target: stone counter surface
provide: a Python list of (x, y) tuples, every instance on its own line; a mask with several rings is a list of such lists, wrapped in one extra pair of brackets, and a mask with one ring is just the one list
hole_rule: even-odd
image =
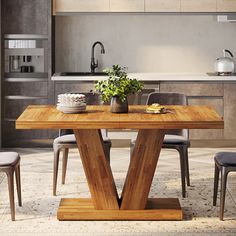
[[(179, 82), (183, 81), (184, 82), (188, 81), (191, 82), (191, 81), (196, 82), (236, 82), (236, 76), (210, 76), (205, 73), (200, 74), (196, 74), (168, 73), (128, 73), (129, 77), (132, 78), (137, 78), (138, 80), (145, 81), (156, 81), (154, 82), (163, 81), (172, 81)], [(56, 73), (50, 78), (54, 81), (95, 81), (102, 80), (107, 78), (107, 76), (63, 76), (62, 77), (60, 73)]]

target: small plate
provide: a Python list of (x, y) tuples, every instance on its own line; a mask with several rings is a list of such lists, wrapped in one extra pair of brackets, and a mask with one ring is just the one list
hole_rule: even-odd
[(162, 111), (149, 111), (145, 110), (145, 113), (148, 114), (162, 114), (173, 113), (170, 109), (166, 109)]

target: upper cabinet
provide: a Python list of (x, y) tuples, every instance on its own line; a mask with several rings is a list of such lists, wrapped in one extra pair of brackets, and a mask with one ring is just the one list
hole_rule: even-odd
[(145, 11), (148, 12), (180, 12), (181, 8), (181, 0), (145, 0)]
[(110, 11), (113, 12), (144, 12), (144, 4), (145, 6), (144, 0), (110, 0)]
[(55, 13), (61, 13), (80, 12), (107, 12), (111, 9), (109, 8), (110, 2), (110, 0), (54, 0), (54, 9)]
[(217, 0), (217, 11), (220, 12), (236, 12), (236, 0)]
[(54, 6), (54, 14), (70, 13), (77, 12), (148, 12), (171, 12), (175, 13), (182, 12), (230, 12), (236, 12), (236, 0), (53, 0)]
[(216, 12), (217, 10), (217, 4), (216, 0), (181, 0), (181, 11), (184, 12)]

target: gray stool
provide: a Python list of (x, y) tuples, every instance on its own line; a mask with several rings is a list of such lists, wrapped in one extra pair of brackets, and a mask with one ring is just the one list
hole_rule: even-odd
[(218, 187), (219, 177), (219, 172), (221, 172), (221, 186), (220, 205), (220, 220), (223, 220), (224, 210), (225, 202), (225, 198), (227, 181), (227, 177), (228, 173), (232, 171), (236, 171), (236, 152), (220, 152), (215, 155), (215, 167), (214, 186), (213, 205), (216, 206), (217, 198)]
[(8, 180), (9, 195), (11, 212), (11, 218), (13, 222), (15, 219), (15, 213), (14, 194), (14, 180), (13, 176), (15, 171), (16, 183), (18, 196), (18, 200), (19, 206), (22, 206), (21, 191), (20, 171), (20, 157), (18, 153), (14, 152), (0, 152), (0, 172), (5, 172), (7, 176)]

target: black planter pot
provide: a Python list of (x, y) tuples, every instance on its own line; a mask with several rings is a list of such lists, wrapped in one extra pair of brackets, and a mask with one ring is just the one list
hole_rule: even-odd
[(115, 97), (112, 97), (110, 105), (110, 111), (113, 113), (128, 113), (128, 103), (127, 98), (124, 102), (120, 100), (121, 99), (117, 96), (113, 96)]

